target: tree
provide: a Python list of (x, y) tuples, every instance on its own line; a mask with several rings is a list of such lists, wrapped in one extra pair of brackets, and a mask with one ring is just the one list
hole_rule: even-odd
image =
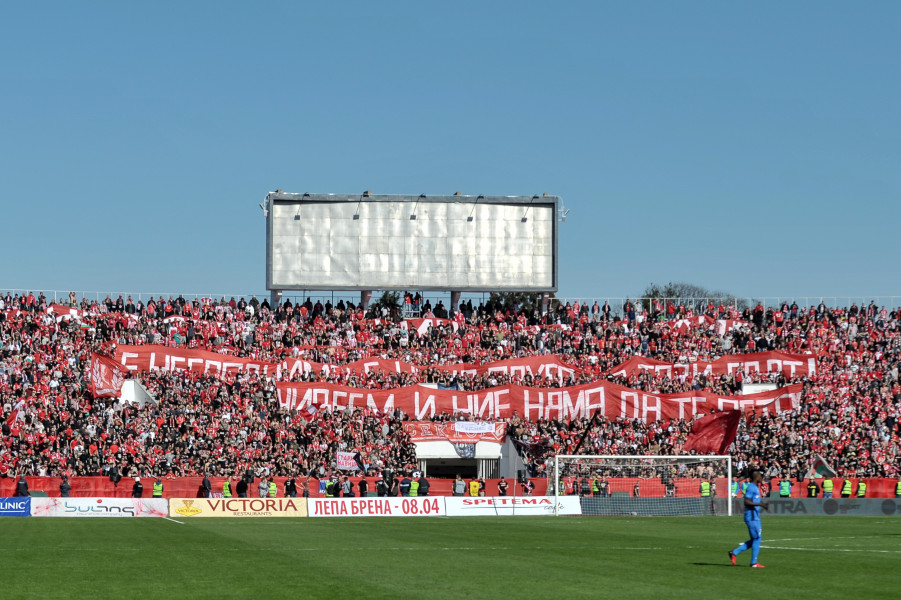
[(400, 293), (396, 291), (392, 291), (388, 290), (383, 292), (381, 296), (373, 305), (380, 308), (383, 307), (390, 309), (400, 309)]
[(732, 293), (716, 290), (712, 290), (696, 285), (684, 282), (670, 282), (662, 286), (654, 283), (649, 284), (647, 288), (641, 294), (643, 304), (646, 309), (650, 309), (650, 299), (674, 299), (686, 301), (699, 301), (704, 300), (737, 302), (737, 307), (743, 308), (747, 305), (746, 301), (736, 299)]
[[(504, 309), (513, 308), (520, 311), (525, 311), (529, 313), (536, 309), (541, 310), (541, 293), (509, 292), (498, 293), (493, 291), (489, 296), (487, 306), (494, 309)], [(549, 294), (550, 300), (549, 307), (552, 307), (556, 299), (554, 294)]]

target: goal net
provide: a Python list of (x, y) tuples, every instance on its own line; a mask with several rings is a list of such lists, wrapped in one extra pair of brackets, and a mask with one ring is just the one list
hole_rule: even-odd
[(625, 456), (559, 455), (554, 457), (554, 468), (547, 494), (555, 496), (555, 504), (559, 504), (559, 496), (579, 495), (583, 515), (614, 516), (679, 516), (732, 515), (732, 507), (729, 491), (732, 487), (731, 456)]

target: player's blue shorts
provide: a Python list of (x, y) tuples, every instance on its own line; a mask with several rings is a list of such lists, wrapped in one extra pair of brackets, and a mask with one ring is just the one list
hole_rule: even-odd
[(752, 540), (761, 538), (762, 528), (762, 523), (758, 518), (753, 520), (746, 520), (746, 524), (748, 528), (749, 533)]

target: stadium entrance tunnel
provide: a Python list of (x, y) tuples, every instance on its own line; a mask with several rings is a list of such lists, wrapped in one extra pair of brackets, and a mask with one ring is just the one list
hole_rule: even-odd
[(433, 459), (429, 460), (421, 460), (420, 462), (428, 478), (443, 478), (454, 479), (458, 473), (465, 479), (469, 479), (478, 476), (478, 461), (475, 459), (461, 459), (457, 460), (449, 459)]

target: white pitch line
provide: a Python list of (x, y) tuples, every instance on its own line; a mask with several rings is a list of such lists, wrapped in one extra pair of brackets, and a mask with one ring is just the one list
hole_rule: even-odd
[(792, 547), (770, 546), (763, 546), (762, 544), (761, 548), (772, 550), (814, 551), (815, 552), (843, 552), (866, 553), (897, 553), (901, 554), (901, 550), (887, 550), (865, 549), (851, 549), (829, 548), (814, 548)]
[(828, 537), (814, 537), (792, 538), (768, 539), (769, 544), (773, 542), (794, 541), (835, 540), (840, 539), (869, 539), (879, 537), (875, 535), (869, 536), (850, 536)]
[[(354, 548), (351, 550), (366, 551), (423, 551), (427, 550), (448, 551), (472, 551), (476, 550), (507, 551), (522, 549), (517, 547), (483, 547), (477, 546), (459, 547), (424, 548), (420, 546), (418, 547), (390, 547)], [(621, 551), (638, 550), (642, 551), (653, 550), (664, 550), (669, 548), (659, 547), (603, 547), (602, 550), (614, 550)], [(552, 547), (532, 547), (532, 549), (537, 550), (582, 549), (587, 549), (587, 546), (579, 546), (575, 547), (565, 546), (556, 546)], [(292, 548), (298, 551), (308, 551), (315, 552), (322, 551), (324, 548)]]
[(184, 523), (168, 517), (162, 517), (165, 519), (169, 521), (174, 522), (181, 525), (184, 525)]

